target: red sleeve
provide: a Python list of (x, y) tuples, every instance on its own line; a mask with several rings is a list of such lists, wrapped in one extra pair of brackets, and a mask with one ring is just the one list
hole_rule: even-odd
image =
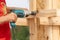
[(5, 0), (0, 0), (0, 16), (2, 16), (6, 14), (6, 5)]
[(5, 0), (0, 0), (0, 2), (2, 2), (6, 3)]

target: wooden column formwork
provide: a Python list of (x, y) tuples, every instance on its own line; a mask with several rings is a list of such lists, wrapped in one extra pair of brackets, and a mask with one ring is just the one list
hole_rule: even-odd
[(37, 31), (38, 39), (36, 40), (47, 40), (48, 36), (47, 35), (47, 29), (46, 31), (47, 27), (46, 25), (41, 25), (42, 20), (40, 19), (46, 19), (45, 22), (47, 19), (44, 17), (40, 17), (42, 18), (37, 18), (36, 23), (37, 21)]
[[(37, 19), (38, 27), (37, 25), (38, 30), (37, 28), (38, 32), (37, 30), (38, 34), (37, 32), (38, 38), (38, 40), (60, 40), (60, 23), (59, 25), (60, 20), (59, 19), (60, 17), (54, 17), (56, 18), (52, 17), (51, 18), (50, 20), (48, 17), (41, 17)], [(40, 21), (41, 22), (39, 22), (39, 21)], [(40, 26), (39, 24), (40, 23)]]
[(27, 20), (29, 28), (30, 36), (30, 40), (37, 40), (37, 29), (36, 18), (35, 16), (31, 16), (27, 18)]
[(41, 13), (42, 13), (41, 11), (39, 15), (38, 13), (37, 15), (32, 17), (32, 16), (28, 18), (27, 19), (28, 25), (30, 29), (30, 40), (60, 40), (60, 26), (59, 28), (60, 24), (60, 17), (56, 15), (57, 11), (55, 10), (50, 11), (52, 10), (47, 11), (45, 10), (42, 12), (46, 14), (42, 15)]

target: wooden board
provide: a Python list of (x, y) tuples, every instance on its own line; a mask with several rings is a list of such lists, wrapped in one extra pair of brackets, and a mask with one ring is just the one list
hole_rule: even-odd
[(36, 11), (36, 0), (29, 0), (29, 10), (32, 11)]
[(24, 26), (28, 26), (27, 21), (27, 19), (25, 18), (18, 18), (15, 24), (19, 26), (22, 26), (20, 25)]
[(49, 25), (49, 22), (48, 17), (41, 17), (39, 18), (40, 22), (40, 25)]
[(27, 18), (27, 20), (29, 27), (30, 36), (30, 40), (37, 40), (37, 27), (36, 20), (33, 16), (32, 18)]
[(52, 17), (53, 26), (54, 25), (60, 25), (60, 17)]
[(59, 33), (60, 29), (59, 31), (59, 26), (53, 26), (52, 31), (53, 35), (52, 33), (52, 40), (59, 40)]
[(38, 12), (36, 16), (39, 17), (52, 17), (57, 16), (57, 11), (55, 9), (52, 9), (48, 10), (40, 10), (39, 13)]

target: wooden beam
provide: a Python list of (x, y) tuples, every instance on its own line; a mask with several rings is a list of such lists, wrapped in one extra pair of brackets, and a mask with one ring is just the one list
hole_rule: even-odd
[(59, 32), (60, 30), (59, 29), (60, 27), (55, 25), (54, 27), (53, 25), (53, 29), (52, 32), (53, 32), (52, 36), (52, 40), (59, 40)]
[(46, 3), (46, 9), (53, 9), (53, 0), (47, 0)]
[(39, 17), (52, 17), (57, 16), (56, 13), (57, 15), (56, 11), (57, 12), (55, 9), (52, 9), (48, 10), (40, 10), (39, 13), (38, 12), (36, 16)]
[(53, 2), (52, 6), (53, 4), (53, 9), (58, 9), (59, 3), (60, 3), (59, 0), (52, 0)]
[(40, 25), (49, 25), (49, 22), (48, 17), (39, 17), (40, 23)]
[(36, 40), (45, 40), (44, 35), (45, 37), (44, 32), (44, 26), (40, 25), (40, 19), (38, 17), (36, 21), (37, 25), (37, 33), (38, 39)]
[(27, 21), (27, 19), (25, 18), (18, 18), (15, 24), (19, 26), (22, 26), (20, 25), (24, 26), (28, 26)]
[(36, 18), (34, 17), (30, 17), (32, 18), (27, 18), (27, 20), (29, 27), (30, 36), (30, 40), (37, 40), (37, 29)]
[(36, 11), (36, 0), (29, 0), (29, 5), (30, 7), (29, 6), (30, 11)]
[(52, 17), (53, 26), (54, 25), (60, 25), (60, 17)]

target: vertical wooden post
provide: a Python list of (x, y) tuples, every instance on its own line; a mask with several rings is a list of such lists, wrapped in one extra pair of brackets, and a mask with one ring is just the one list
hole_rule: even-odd
[(60, 0), (57, 0), (57, 9), (60, 9)]
[(60, 26), (59, 28), (60, 22), (59, 24), (60, 20), (60, 17), (53, 17), (52, 20), (53, 24), (52, 33), (53, 31), (52, 37), (53, 39), (51, 40), (60, 40), (59, 37), (59, 33), (60, 29), (59, 31)]
[(46, 3), (46, 9), (53, 9), (53, 0), (47, 0)]
[(36, 4), (37, 10), (41, 10), (48, 9), (53, 9), (53, 0), (36, 0)]
[(55, 9), (60, 9), (60, 0), (52, 0), (52, 8)]
[(30, 18), (27, 18), (27, 20), (29, 28), (30, 36), (30, 40), (37, 40), (37, 29), (36, 22), (36, 18), (34, 17)]
[(37, 33), (38, 37), (38, 40), (44, 40), (44, 33), (43, 35), (44, 31), (42, 30), (44, 30), (43, 26), (40, 26), (40, 19), (38, 17), (36, 21), (37, 21), (37, 31), (38, 35)]
[(48, 17), (49, 21), (48, 32), (48, 38), (49, 36), (48, 40), (52, 40), (52, 22), (51, 17)]
[(29, 0), (30, 5), (29, 3), (30, 7), (29, 8), (30, 10), (31, 11), (36, 11), (36, 0)]
[(38, 11), (42, 10), (46, 8), (46, 0), (36, 0), (36, 7)]
[(49, 23), (47, 18), (45, 17), (37, 17), (37, 21), (36, 19), (37, 25), (37, 30), (38, 34), (37, 32), (38, 38), (38, 40), (48, 40), (48, 34), (47, 36), (48, 31), (48, 27)]
[(53, 38), (52, 36), (53, 39), (51, 40), (59, 40), (59, 26), (55, 26), (57, 25), (53, 26), (53, 36), (52, 34)]

